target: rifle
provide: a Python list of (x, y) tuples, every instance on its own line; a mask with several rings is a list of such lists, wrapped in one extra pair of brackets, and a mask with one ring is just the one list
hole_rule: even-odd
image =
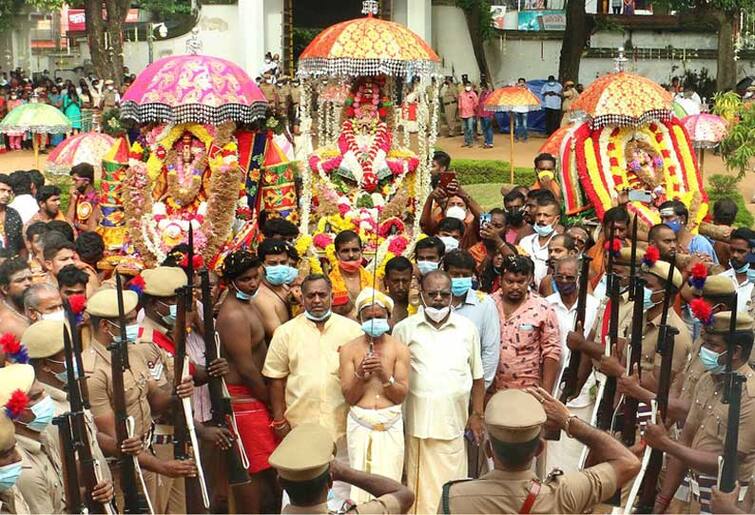
[[(638, 226), (637, 221), (637, 215), (635, 214), (633, 221), (631, 239), (631, 247), (630, 270), (630, 285), (634, 285), (637, 278), (637, 269), (636, 265), (637, 247), (638, 242), (637, 237)], [(630, 287), (628, 298), (629, 301), (632, 301), (636, 298), (634, 289)]]
[(153, 513), (147, 497), (138, 489), (137, 473), (140, 473), (135, 456), (126, 455), (120, 450), (123, 441), (129, 438), (133, 428), (133, 420), (128, 416), (125, 397), (124, 380), (124, 371), (130, 368), (128, 354), (122, 280), (120, 273), (116, 272), (116, 284), (119, 319), (120, 338), (109, 346), (111, 353), (111, 365), (113, 392), (113, 402), (117, 443), (116, 456), (120, 477), (119, 477), (124, 499), (124, 513)]
[[(673, 282), (673, 273), (675, 269), (675, 254), (672, 254), (666, 285), (666, 292), (664, 296), (662, 317), (657, 342), (657, 351), (662, 357), (660, 375), (658, 382), (658, 391), (656, 396), (657, 410), (663, 423), (667, 417), (669, 394), (671, 383), (671, 374), (675, 336), (679, 331), (667, 324), (668, 312), (670, 308), (671, 289)], [(663, 452), (657, 449), (652, 449), (647, 467), (643, 476), (640, 488), (640, 497), (637, 508), (637, 513), (651, 513), (656, 499), (658, 478), (662, 469), (663, 459)]]
[[(608, 345), (612, 349), (616, 348), (618, 337), (619, 312), (620, 282), (615, 274), (613, 265), (614, 261), (613, 245), (615, 230), (615, 224), (612, 223), (610, 232), (608, 260), (606, 270), (606, 289), (611, 303), (609, 315), (609, 327), (608, 336), (609, 340), (606, 345), (606, 352), (609, 356)], [(614, 402), (616, 394), (617, 384), (617, 378), (608, 376), (605, 381), (603, 397), (598, 408), (596, 425), (599, 429), (606, 430), (610, 430), (614, 409)]]
[[(209, 497), (206, 487), (203, 469), (199, 455), (199, 447), (194, 425), (193, 413), (190, 399), (175, 397), (173, 410), (174, 422), (174, 432), (173, 436), (174, 452), (174, 458), (178, 460), (186, 460), (192, 457), (189, 451), (189, 444), (191, 444), (198, 473), (196, 479), (201, 490), (204, 508), (209, 508)], [(175, 344), (176, 352), (174, 358), (174, 388), (178, 387), (189, 372), (189, 362), (186, 352), (187, 318), (188, 307), (192, 296), (191, 292), (192, 284), (177, 289), (178, 303), (175, 330), (176, 339)], [(190, 478), (186, 478), (187, 491)]]
[(722, 402), (729, 405), (727, 420), (727, 429), (724, 447), (724, 456), (719, 459), (720, 478), (718, 482), (720, 491), (727, 493), (733, 491), (736, 485), (738, 473), (738, 457), (737, 453), (741, 406), (741, 396), (742, 386), (746, 381), (745, 377), (733, 370), (733, 354), (735, 350), (735, 336), (737, 320), (737, 298), (736, 291), (732, 306), (729, 333), (727, 341), (727, 351), (725, 377), (725, 389)]
[[(630, 345), (631, 350), (629, 358), (628, 369), (629, 375), (636, 366), (639, 377), (642, 351), (643, 323), (644, 319), (644, 305), (640, 300), (644, 295), (645, 280), (636, 276), (633, 289), (634, 299)], [(624, 401), (622, 436), (622, 441), (626, 447), (631, 447), (635, 442), (636, 436), (637, 416), (639, 401), (633, 397), (627, 396)]]
[[(208, 383), (208, 388), (211, 401), (212, 418), (210, 424), (217, 427), (225, 428), (234, 433), (236, 437), (236, 447), (224, 452), (225, 456), (229, 483), (231, 485), (237, 485), (249, 483), (251, 479), (247, 471), (249, 462), (235, 423), (235, 417), (231, 405), (230, 398), (223, 378), (210, 376)], [(201, 285), (201, 295), (203, 310), (203, 318), (206, 364), (207, 368), (219, 355), (218, 340), (213, 317), (213, 309), (208, 269), (200, 271)]]
[(77, 513), (84, 514), (88, 513), (86, 505), (82, 502), (80, 484), (78, 474), (77, 462), (71, 451), (75, 444), (72, 432), (71, 418), (71, 413), (65, 413), (53, 419), (53, 424), (58, 427), (62, 453), (61, 457), (62, 461), (66, 501), (66, 505), (69, 513)]

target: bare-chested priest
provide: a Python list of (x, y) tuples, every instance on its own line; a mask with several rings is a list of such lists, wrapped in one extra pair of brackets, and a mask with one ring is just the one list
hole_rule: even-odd
[(292, 315), (290, 301), (290, 286), (298, 276), (298, 270), (290, 265), (290, 258), (289, 254), (290, 244), (283, 240), (271, 239), (264, 239), (258, 247), (257, 254), (264, 267), (264, 272), (257, 296), (252, 302), (259, 310), (264, 328), (266, 341), (270, 342), (276, 329), (291, 319)]
[[(408, 347), (388, 334), (393, 301), (387, 295), (368, 287), (361, 291), (356, 300), (355, 305), (358, 320), (362, 325), (363, 334), (342, 347), (340, 354), (340, 380), (343, 394), (350, 408), (347, 424), (347, 441), (350, 467), (369, 473), (383, 475), (400, 482), (403, 470), (404, 442), (402, 411), (401, 405), (408, 391), (408, 372), (410, 355)], [(357, 503), (368, 502), (372, 497), (364, 491), (352, 486), (351, 499)]]
[(229, 290), (229, 294), (223, 302), (217, 317), (216, 326), (224, 354), (228, 362), (230, 372), (225, 376), (240, 437), (249, 460), (249, 472), (252, 476), (251, 483), (233, 488), (237, 504), (252, 513), (262, 513), (263, 501), (274, 502), (276, 476), (267, 459), (277, 446), (270, 424), (272, 420), (268, 408), (268, 390), (261, 372), (267, 352), (262, 316), (253, 300), (259, 293), (263, 273), (261, 260), (247, 250), (239, 250), (230, 254), (223, 263), (223, 278)]

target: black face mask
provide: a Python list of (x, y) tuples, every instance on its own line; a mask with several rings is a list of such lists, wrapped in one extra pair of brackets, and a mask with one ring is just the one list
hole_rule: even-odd
[(436, 174), (431, 176), (431, 187), (432, 189), (436, 189), (439, 185), (440, 181), (440, 174)]
[(523, 222), (523, 218), (524, 214), (521, 208), (517, 208), (514, 210), (506, 211), (506, 217), (509, 223), (513, 225), (519, 225)]

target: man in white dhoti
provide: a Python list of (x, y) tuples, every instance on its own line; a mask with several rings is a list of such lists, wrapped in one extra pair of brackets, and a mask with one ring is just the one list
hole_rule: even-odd
[(477, 328), (470, 320), (451, 311), (452, 294), (450, 277), (444, 272), (434, 271), (423, 276), (421, 286), (422, 311), (395, 325), (393, 336), (407, 345), (410, 353), (409, 388), (404, 411), (407, 439), (406, 466), (407, 484), (415, 493), (415, 503), (409, 513), (436, 513), (443, 484), (450, 481), (467, 477), (467, 462), (464, 438), (466, 428), (469, 436), (479, 443), (481, 438), (484, 389), (483, 371), (480, 354), (480, 338)]
[[(372, 474), (379, 474), (400, 482), (402, 474), (404, 459), (404, 437), (401, 404), (406, 396), (408, 388), (409, 351), (405, 345), (388, 334), (389, 324), (393, 303), (390, 297), (371, 288), (365, 288), (356, 299), (356, 312), (364, 333), (341, 348), (339, 373), (343, 395), (350, 407), (347, 423), (347, 446), (351, 468)], [(368, 493), (356, 487), (352, 487), (351, 498), (355, 503), (362, 503), (373, 499)]]

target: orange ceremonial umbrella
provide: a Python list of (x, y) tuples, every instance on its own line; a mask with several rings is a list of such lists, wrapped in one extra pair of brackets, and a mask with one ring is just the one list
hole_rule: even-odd
[(339, 23), (325, 29), (311, 41), (299, 57), (298, 76), (364, 76), (387, 75), (410, 76), (437, 74), (440, 59), (433, 49), (419, 36), (403, 25), (373, 17), (373, 13), (367, 5), (363, 11), (369, 16)]
[[(517, 86), (509, 86), (494, 90), (485, 101), (484, 108), (489, 111), (500, 112), (510, 112), (514, 109), (524, 109), (531, 111), (542, 109), (539, 99), (527, 87)], [(509, 115), (510, 123), (510, 182), (514, 183), (514, 117)]]
[(538, 151), (538, 154), (547, 153), (556, 156), (560, 156), (560, 148), (564, 138), (573, 127), (570, 125), (558, 128), (554, 133), (553, 132), (543, 144)]
[(587, 87), (571, 105), (570, 111), (583, 113), (591, 119), (591, 128), (598, 128), (608, 125), (629, 126), (641, 126), (653, 119), (666, 121), (672, 117), (672, 95), (656, 83), (651, 80), (636, 74), (625, 72), (617, 72), (600, 77)]

